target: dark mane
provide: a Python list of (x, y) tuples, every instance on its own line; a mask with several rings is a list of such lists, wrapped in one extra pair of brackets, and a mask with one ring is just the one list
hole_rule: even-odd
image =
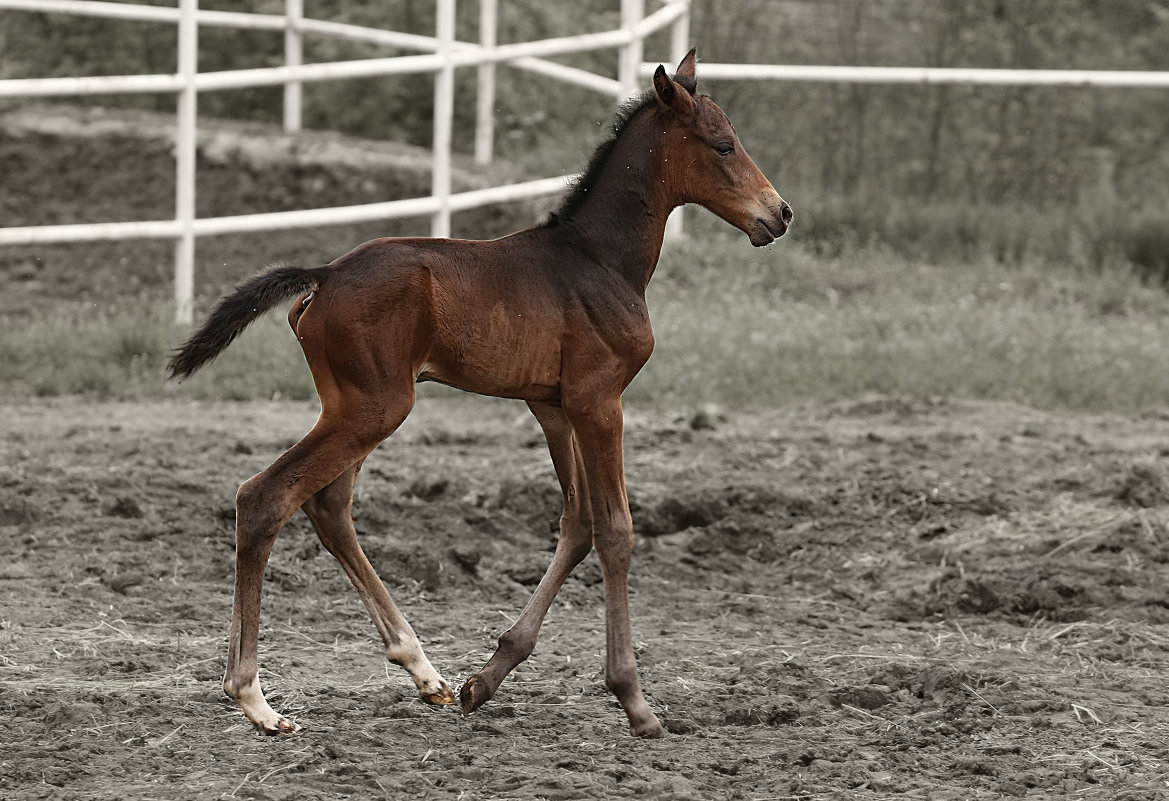
[(569, 218), (582, 204), (590, 190), (595, 186), (605, 162), (613, 151), (619, 137), (636, 114), (657, 101), (655, 91), (651, 89), (632, 96), (622, 103), (615, 113), (609, 127), (607, 138), (598, 145), (590, 157), (583, 173), (573, 182), (555, 210), (551, 212), (542, 227), (552, 227)]

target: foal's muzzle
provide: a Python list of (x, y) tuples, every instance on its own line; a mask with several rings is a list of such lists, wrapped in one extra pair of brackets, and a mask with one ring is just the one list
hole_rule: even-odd
[(793, 211), (786, 201), (780, 200), (778, 204), (768, 208), (768, 214), (757, 218), (749, 234), (751, 243), (755, 246), (760, 247), (769, 244), (786, 233), (794, 217)]

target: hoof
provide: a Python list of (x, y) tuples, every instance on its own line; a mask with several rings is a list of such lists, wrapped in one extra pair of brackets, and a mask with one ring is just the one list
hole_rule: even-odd
[(655, 716), (648, 721), (638, 724), (631, 725), (631, 733), (636, 737), (648, 739), (655, 739), (662, 738), (665, 733), (663, 726)]
[(459, 699), (463, 713), (468, 714), (472, 713), (491, 698), (491, 694), (479, 674), (475, 674), (464, 683), (459, 692)]
[(281, 717), (273, 724), (257, 724), (256, 728), (261, 733), (268, 736), (288, 736), (296, 734), (301, 730), (297, 724), (286, 718)]
[(421, 694), (422, 700), (429, 704), (439, 706), (447, 706), (454, 705), (457, 700), (454, 692), (450, 686), (444, 683), (438, 692)]

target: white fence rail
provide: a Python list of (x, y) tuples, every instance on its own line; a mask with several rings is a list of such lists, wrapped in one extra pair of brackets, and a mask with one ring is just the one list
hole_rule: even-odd
[(855, 67), (845, 66), (713, 64), (703, 63), (700, 69), (702, 77), (708, 80), (741, 79), (843, 83), (883, 83), (1009, 85), (1154, 88), (1169, 88), (1169, 71), (1105, 71), (887, 67)]
[[(90, 0), (0, 0), (0, 9), (50, 12), (177, 24), (180, 33), (176, 74), (0, 80), (0, 97), (43, 97), (116, 93), (175, 93), (178, 97), (175, 220), (0, 228), (0, 246), (83, 241), (160, 238), (176, 240), (175, 277), (176, 320), (190, 322), (194, 289), (194, 243), (197, 236), (430, 215), (432, 236), (449, 236), (451, 212), (560, 192), (573, 176), (565, 176), (453, 194), (450, 170), (454, 69), (473, 66), (479, 69), (475, 160), (486, 164), (491, 158), (494, 121), (495, 65), (503, 63), (620, 99), (636, 90), (657, 64), (643, 62), (644, 38), (667, 27), (671, 30), (668, 62), (677, 63), (689, 47), (689, 0), (665, 0), (655, 12), (645, 15), (644, 0), (622, 0), (620, 29), (508, 45), (497, 45), (497, 0), (479, 0), (480, 42), (465, 42), (454, 39), (455, 0), (436, 0), (436, 35), (432, 37), (304, 18), (301, 0), (285, 0), (285, 15), (200, 10), (197, 0), (178, 0), (178, 7), (146, 6)], [(199, 219), (195, 217), (195, 143), (197, 95), (201, 92), (271, 85), (285, 86), (284, 125), (288, 132), (300, 130), (300, 88), (304, 82), (421, 73), (435, 74), (432, 196), (354, 206)], [(1169, 72), (852, 67), (702, 63), (702, 77), (709, 80), (744, 80), (1129, 87), (1169, 87)], [(198, 73), (196, 58), (199, 25), (284, 31), (286, 66)], [(418, 51), (420, 55), (309, 64), (302, 63), (302, 37), (307, 34), (331, 36)], [(617, 79), (549, 61), (547, 56), (616, 48), (618, 53)], [(681, 219), (671, 220), (675, 232)]]

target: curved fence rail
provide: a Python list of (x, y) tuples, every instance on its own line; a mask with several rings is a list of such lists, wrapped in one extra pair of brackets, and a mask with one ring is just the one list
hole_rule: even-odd
[[(175, 219), (171, 220), (0, 228), (0, 245), (155, 238), (176, 240), (175, 295), (177, 321), (190, 322), (194, 289), (194, 243), (197, 236), (430, 215), (432, 236), (449, 236), (451, 212), (560, 192), (574, 176), (563, 176), (459, 193), (451, 192), (451, 136), (455, 69), (477, 67), (478, 85), (475, 159), (483, 164), (491, 160), (494, 121), (495, 65), (503, 63), (620, 99), (636, 91), (657, 63), (643, 63), (644, 40), (651, 34), (670, 28), (670, 51), (662, 61), (678, 62), (689, 47), (690, 0), (659, 0), (655, 12), (645, 14), (645, 0), (621, 0), (621, 25), (618, 29), (516, 44), (497, 45), (497, 0), (479, 0), (480, 42), (455, 40), (455, 0), (436, 0), (436, 32), (432, 37), (305, 18), (301, 0), (285, 0), (284, 15), (201, 10), (197, 0), (178, 0), (178, 7), (148, 6), (90, 0), (0, 0), (0, 9), (61, 13), (177, 24), (180, 33), (176, 74), (0, 80), (0, 98), (166, 92), (178, 94)], [(284, 85), (284, 127), (289, 132), (300, 130), (301, 86), (304, 82), (421, 73), (435, 74), (432, 189), (431, 196), (355, 206), (198, 219), (194, 216), (196, 101), (199, 92), (272, 85)], [(858, 67), (702, 63), (702, 76), (708, 80), (743, 80), (1131, 87), (1169, 87), (1169, 72)], [(200, 25), (284, 31), (286, 66), (200, 73), (196, 63), (198, 29)], [(301, 43), (304, 35), (322, 35), (391, 46), (420, 54), (385, 58), (303, 64)], [(617, 79), (550, 61), (547, 56), (607, 49), (618, 50)], [(671, 219), (672, 233), (681, 229), (678, 215)]]

